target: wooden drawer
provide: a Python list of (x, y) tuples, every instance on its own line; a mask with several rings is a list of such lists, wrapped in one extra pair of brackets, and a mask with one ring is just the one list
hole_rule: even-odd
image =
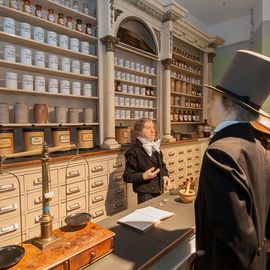
[[(28, 239), (31, 239), (35, 237), (39, 237), (41, 234), (41, 228), (39, 227), (37, 227), (33, 229), (28, 231)], [(59, 220), (57, 221), (53, 221), (53, 230), (58, 228), (61, 227), (61, 224)]]
[(81, 180), (83, 180), (87, 178), (88, 171), (87, 166), (86, 164), (76, 164), (78, 165), (73, 165), (68, 167), (67, 169), (65, 168), (61, 168), (60, 171), (60, 183), (62, 184), (74, 182)]
[(87, 265), (92, 263), (97, 260), (101, 257), (110, 252), (113, 248), (113, 240), (111, 239), (107, 239), (94, 247), (90, 248), (83, 252), (69, 259), (69, 269), (72, 270), (76, 270), (81, 268)]
[[(11, 217), (7, 219), (0, 219), (0, 242), (2, 246), (2, 239), (9, 238), (11, 238), (17, 235), (18, 233), (20, 236), (21, 231), (21, 227), (19, 215), (15, 217)], [(25, 216), (23, 213), (22, 218), (22, 228), (24, 232), (25, 230)]]
[(107, 217), (108, 216), (107, 211), (108, 213), (109, 206), (107, 205), (103, 205), (93, 208), (91, 208), (90, 211), (89, 211), (92, 217), (92, 220), (91, 221), (95, 223), (98, 221), (99, 221)]
[(94, 192), (89, 194), (89, 207), (91, 208), (101, 204), (105, 204), (105, 203), (107, 200), (108, 193), (108, 189), (104, 189), (106, 190), (97, 191), (99, 192)]
[(169, 158), (167, 161), (166, 165), (168, 166), (166, 167), (175, 166), (177, 161), (176, 162), (176, 158)]
[(120, 186), (108, 189), (108, 198), (109, 200), (113, 200), (117, 198), (122, 196), (126, 196), (127, 191), (126, 190), (126, 186), (127, 185), (124, 184), (120, 185)]
[(123, 177), (123, 172), (120, 172), (116, 173), (111, 173), (109, 176), (109, 186), (112, 187), (118, 186), (122, 184), (124, 184)]
[(97, 176), (102, 175), (108, 172), (108, 162), (103, 160), (104, 161), (101, 161), (90, 163), (90, 177), (92, 178)]
[[(19, 216), (20, 214), (20, 203), (19, 196), (16, 196), (16, 197), (0, 200), (0, 220), (5, 219), (12, 216)], [(24, 202), (24, 197), (23, 195), (21, 199), (22, 203), (22, 212), (26, 211), (25, 210), (24, 205), (26, 205), (22, 202)]]
[(120, 198), (110, 201), (110, 215), (113, 214), (115, 214), (119, 212), (127, 209), (127, 198), (125, 197), (120, 197)]
[[(25, 174), (24, 176), (24, 180), (26, 185), (26, 189), (27, 191), (40, 188), (42, 187), (42, 175), (41, 168), (40, 170), (32, 173)], [(49, 179), (49, 184), (53, 186), (58, 184), (58, 173), (57, 169), (52, 169), (54, 170), (50, 170)]]
[[(1, 247), (9, 245), (16, 245), (21, 243), (21, 236), (19, 232), (19, 235), (11, 237), (9, 237), (5, 239), (1, 239), (0, 246)], [(27, 240), (26, 239), (26, 235), (27, 234), (23, 233), (23, 241)]]
[[(42, 197), (42, 192), (43, 191), (39, 190), (38, 191), (30, 193), (27, 193), (27, 208), (28, 210), (32, 210), (38, 208), (40, 208), (42, 205), (43, 198)], [(52, 191), (54, 195), (52, 199), (50, 200), (50, 204), (56, 204), (58, 201), (59, 200), (58, 187), (54, 187), (50, 190)]]
[[(74, 213), (84, 212), (87, 211), (87, 204), (88, 206), (87, 199), (87, 195), (81, 197), (67, 201), (67, 205), (65, 202), (61, 203), (61, 206), (60, 211), (61, 217), (66, 217), (66, 216), (71, 214)], [(65, 206), (66, 204), (66, 208)]]
[(167, 149), (166, 154), (167, 152), (167, 160), (168, 160), (175, 157), (177, 154), (177, 153), (176, 149)]
[(124, 158), (119, 158), (112, 160), (110, 160), (108, 161), (109, 171), (111, 173), (117, 172), (124, 171), (125, 167), (125, 158), (123, 157)]
[(60, 195), (61, 201), (65, 201), (67, 198), (68, 200), (75, 197), (79, 197), (87, 193), (88, 193), (87, 181), (85, 180), (77, 182), (68, 184), (67, 186), (63, 186), (63, 184), (60, 188)]
[[(42, 208), (41, 208), (38, 210), (27, 214), (27, 218), (26, 223), (27, 229), (31, 229), (36, 227), (39, 226), (40, 222), (40, 220), (39, 220), (42, 215)], [(59, 209), (58, 205), (52, 205), (54, 206), (50, 206), (50, 214), (54, 217), (54, 221), (55, 220), (59, 219)]]
[[(1, 199), (5, 198), (16, 197), (14, 196), (19, 196), (19, 186), (17, 178), (13, 176), (8, 176), (8, 174), (3, 174), (5, 175), (1, 175), (0, 180), (0, 197)], [(21, 188), (21, 192), (24, 193), (24, 184), (23, 177), (21, 176), (17, 177), (19, 178)]]
[(108, 187), (108, 176), (106, 175), (102, 175), (104, 176), (100, 176), (93, 178), (90, 179), (90, 192), (94, 192)]

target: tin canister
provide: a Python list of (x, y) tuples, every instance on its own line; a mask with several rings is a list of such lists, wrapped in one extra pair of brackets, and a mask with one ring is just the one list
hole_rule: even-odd
[(6, 155), (14, 153), (14, 134), (12, 129), (0, 129), (0, 156)]
[(4, 45), (4, 60), (11, 62), (16, 62), (16, 53), (15, 46), (9, 44), (5, 44), (7, 45)]
[(15, 35), (16, 24), (14, 19), (12, 18), (4, 17), (3, 20), (3, 31), (6, 33), (13, 34)]
[(130, 128), (129, 130), (128, 126), (116, 126), (115, 129), (115, 133), (116, 141), (121, 144), (125, 144), (130, 143)]
[(42, 148), (44, 141), (44, 131), (43, 129), (35, 128), (31, 128), (27, 129), (23, 129), (24, 148), (25, 151), (37, 150)]
[(77, 141), (78, 144), (80, 149), (84, 149), (93, 148), (93, 129), (89, 127), (81, 127), (76, 129)]
[(52, 142), (53, 146), (60, 146), (70, 144), (70, 129), (68, 128), (52, 128)]

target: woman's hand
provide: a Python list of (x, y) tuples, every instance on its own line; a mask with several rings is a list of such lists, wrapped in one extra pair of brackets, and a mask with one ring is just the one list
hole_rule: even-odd
[(154, 167), (151, 168), (147, 170), (143, 173), (143, 179), (145, 180), (149, 180), (155, 178), (160, 171), (160, 169), (156, 169), (156, 171)]

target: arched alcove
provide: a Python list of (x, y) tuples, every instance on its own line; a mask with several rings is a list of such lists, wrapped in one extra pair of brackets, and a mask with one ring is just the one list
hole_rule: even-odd
[(133, 17), (129, 17), (125, 19), (120, 23), (117, 33), (117, 36), (120, 40), (120, 42), (124, 43), (131, 46), (145, 51), (153, 54), (157, 54), (157, 45), (155, 41), (152, 33), (149, 28), (144, 22), (137, 18)]

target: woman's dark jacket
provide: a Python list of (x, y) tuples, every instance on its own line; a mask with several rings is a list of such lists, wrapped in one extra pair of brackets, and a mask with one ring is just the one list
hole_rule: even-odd
[(195, 205), (196, 229), (196, 244), (197, 250), (204, 250), (206, 254), (197, 261), (195, 270), (240, 270), (244, 269), (255, 270), (266, 270), (265, 236), (270, 234), (270, 226), (266, 227), (267, 221), (270, 217), (269, 209), (270, 201), (270, 158), (269, 154), (262, 146), (259, 141), (255, 140), (249, 123), (238, 123), (227, 127), (216, 133), (211, 140), (204, 156), (200, 176), (198, 193)]
[[(133, 188), (134, 192), (139, 193), (163, 193), (163, 176), (168, 176), (168, 172), (165, 164), (163, 161), (163, 157), (162, 152), (153, 152), (153, 155), (150, 157), (145, 150), (142, 145), (141, 141), (137, 139), (135, 143), (131, 145), (128, 151), (125, 153), (126, 161), (125, 171), (123, 177), (125, 182), (129, 183), (133, 183)], [(143, 173), (147, 170), (151, 168), (151, 167), (155, 167), (155, 169), (159, 168), (160, 172), (156, 177), (150, 180), (143, 180)]]

